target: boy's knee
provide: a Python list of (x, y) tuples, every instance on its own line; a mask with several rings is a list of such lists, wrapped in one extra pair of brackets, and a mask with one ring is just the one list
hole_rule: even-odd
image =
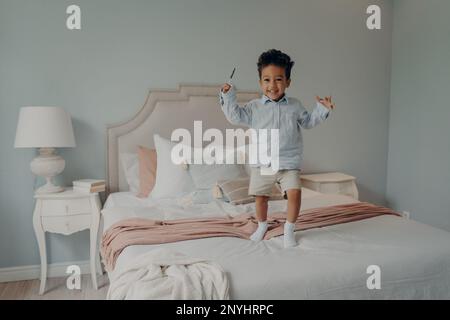
[(268, 202), (269, 197), (265, 196), (255, 196), (255, 201), (258, 203), (264, 204)]

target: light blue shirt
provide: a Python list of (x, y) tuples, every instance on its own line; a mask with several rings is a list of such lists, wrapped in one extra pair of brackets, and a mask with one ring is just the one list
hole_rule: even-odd
[(256, 129), (279, 129), (279, 170), (290, 169), (301, 169), (303, 157), (303, 141), (301, 128), (309, 129), (314, 127), (326, 120), (331, 112), (328, 108), (317, 102), (315, 109), (310, 113), (306, 109), (299, 100), (294, 98), (285, 96), (278, 101), (274, 101), (264, 95), (260, 99), (255, 99), (249, 102), (242, 107), (238, 105), (234, 86), (226, 93), (220, 92), (219, 96), (222, 109), (229, 122), (235, 125), (241, 125)]

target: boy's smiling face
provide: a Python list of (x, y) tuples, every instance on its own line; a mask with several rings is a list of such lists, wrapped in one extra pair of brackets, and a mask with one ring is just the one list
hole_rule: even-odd
[(290, 79), (286, 78), (285, 68), (274, 65), (271, 64), (263, 68), (261, 72), (260, 86), (264, 95), (265, 95), (274, 101), (278, 101), (284, 95), (286, 88), (288, 88), (290, 84)]

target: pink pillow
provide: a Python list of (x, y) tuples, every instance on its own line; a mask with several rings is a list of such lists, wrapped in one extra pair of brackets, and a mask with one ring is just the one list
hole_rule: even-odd
[(139, 182), (140, 186), (139, 190), (138, 197), (143, 198), (147, 197), (153, 189), (156, 181), (156, 177), (157, 159), (156, 150), (147, 148), (139, 145), (138, 150), (139, 172)]

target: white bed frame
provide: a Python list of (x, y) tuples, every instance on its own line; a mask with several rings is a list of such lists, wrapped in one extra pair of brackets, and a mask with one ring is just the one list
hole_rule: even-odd
[[(192, 133), (195, 120), (203, 120), (203, 131), (214, 127), (224, 132), (228, 128), (238, 128), (227, 121), (219, 105), (219, 85), (179, 85), (178, 90), (150, 90), (146, 100), (140, 111), (129, 120), (107, 126), (107, 194), (120, 191), (127, 191), (128, 187), (123, 172), (119, 157), (121, 153), (135, 153), (139, 144), (153, 149), (153, 135), (158, 134), (170, 140), (171, 132), (178, 128), (185, 128)], [(245, 103), (260, 96), (259, 92), (239, 92), (237, 94), (238, 104)]]

